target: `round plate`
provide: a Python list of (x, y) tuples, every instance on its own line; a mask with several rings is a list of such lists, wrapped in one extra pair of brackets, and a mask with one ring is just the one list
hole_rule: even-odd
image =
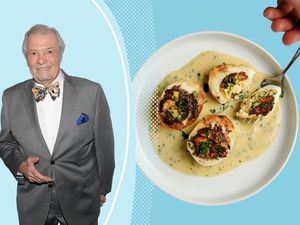
[(238, 57), (248, 61), (260, 71), (269, 74), (278, 74), (281, 70), (279, 65), (276, 61), (266, 50), (254, 43), (242, 37), (228, 33), (218, 32), (200, 32), (181, 37), (170, 42), (161, 48), (141, 67), (134, 80), (133, 84), (135, 97), (136, 111), (137, 155), (137, 163), (147, 177), (157, 186), (167, 193), (179, 199), (192, 203), (206, 205), (221, 205), (236, 202), (251, 196), (266, 187), (280, 172), (288, 160), (293, 148), (297, 134), (298, 115), (295, 97), (289, 81), (286, 78), (284, 88), (285, 94), (281, 101), (281, 124), (279, 133), (276, 139), (270, 148), (257, 159), (247, 162), (235, 169), (222, 175), (214, 177), (207, 177), (191, 176), (180, 173), (171, 168), (161, 161), (151, 145), (148, 129), (149, 129), (149, 107), (153, 90), (160, 81), (169, 73), (181, 67), (190, 61), (201, 52), (211, 50), (218, 51)]

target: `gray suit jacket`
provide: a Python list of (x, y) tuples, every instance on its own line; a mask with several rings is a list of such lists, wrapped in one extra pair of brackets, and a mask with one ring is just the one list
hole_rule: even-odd
[[(88, 225), (97, 220), (100, 210), (99, 197), (100, 193), (110, 193), (114, 168), (114, 143), (109, 108), (103, 91), (100, 85), (85, 79), (65, 75), (64, 90), (61, 120), (56, 142), (51, 156), (41, 132), (38, 121), (35, 103), (31, 90), (35, 82), (31, 79), (16, 85), (4, 91), (1, 118), (0, 149), (0, 156), (13, 175), (16, 177), (19, 166), (28, 156), (38, 156), (40, 160), (35, 167), (43, 174), (54, 178), (55, 187), (63, 213), (69, 225)], [(20, 223), (24, 225), (44, 225), (50, 205), (51, 189), (47, 184), (33, 184), (24, 178), (18, 179), (17, 198), (17, 205)], [(89, 116), (89, 121), (79, 125), (75, 122), (83, 112)]]

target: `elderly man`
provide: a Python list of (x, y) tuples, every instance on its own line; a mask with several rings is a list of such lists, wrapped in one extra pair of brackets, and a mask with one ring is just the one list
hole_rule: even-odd
[(96, 225), (102, 204), (105, 202), (105, 195), (110, 192), (114, 168), (114, 150), (113, 135), (109, 109), (104, 93), (100, 85), (86, 79), (70, 76), (60, 69), (60, 65), (64, 48), (64, 42), (56, 29), (43, 25), (34, 25), (25, 35), (23, 46), (23, 51), (33, 78), (6, 89), (3, 94), (2, 101), (0, 144), (0, 156), (18, 182), (17, 195), (17, 205), (20, 225), (54, 225), (59, 223), (63, 225)]

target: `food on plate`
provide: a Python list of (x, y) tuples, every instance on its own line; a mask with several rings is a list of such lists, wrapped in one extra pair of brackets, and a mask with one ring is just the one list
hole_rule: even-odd
[(208, 82), (210, 91), (214, 98), (222, 104), (230, 101), (235, 99), (239, 99), (241, 95), (243, 95), (247, 92), (253, 78), (255, 74), (255, 71), (243, 65), (239, 65), (222, 63), (210, 70), (209, 75)]
[(169, 128), (173, 129), (180, 130), (188, 126), (194, 122), (198, 117), (202, 109), (204, 102), (205, 96), (204, 92), (202, 88), (198, 83), (190, 81), (185, 80), (181, 80), (173, 83), (166, 88), (163, 92), (159, 100), (158, 111), (158, 117), (161, 124)]
[(202, 119), (199, 123), (190, 134), (187, 143), (187, 148), (190, 153), (197, 163), (203, 166), (212, 166), (219, 163), (223, 159), (227, 157), (233, 145), (234, 133), (234, 126), (231, 120), (227, 116), (223, 115), (215, 115), (211, 114), (204, 117)]
[[(159, 83), (156, 89), (153, 89), (153, 96), (149, 110), (149, 128), (150, 140), (155, 152), (164, 163), (179, 172), (189, 175), (206, 177), (217, 176), (237, 168), (245, 163), (255, 159), (264, 153), (276, 139), (277, 134), (280, 129), (281, 113), (280, 101), (275, 108), (274, 104), (273, 111), (262, 119), (256, 120), (253, 126), (240, 120), (236, 115), (240, 108), (242, 102), (246, 99), (259, 88), (261, 83), (268, 75), (257, 70), (251, 63), (237, 57), (215, 51), (206, 51), (201, 53), (179, 68), (174, 65), (175, 70), (168, 73)], [(230, 68), (234, 67), (235, 69), (242, 66), (252, 71), (249, 76), (249, 85), (244, 88), (245, 92), (237, 95), (233, 101), (233, 99), (223, 104), (216, 100), (212, 94), (205, 94), (205, 101), (203, 92), (201, 88), (199, 92), (202, 97), (202, 104), (198, 104), (203, 108), (198, 110), (199, 116), (188, 126), (183, 118), (182, 123), (174, 122), (180, 120), (174, 118), (178, 110), (173, 110), (176, 105), (182, 106), (178, 101), (180, 91), (173, 89), (176, 85), (183, 89), (187, 89), (189, 94), (200, 87), (206, 88), (211, 89), (213, 85), (208, 86), (209, 75), (212, 71), (222, 67)], [(207, 158), (198, 156), (194, 153), (194, 145), (191, 138), (195, 136), (200, 125), (204, 123), (202, 118), (212, 114), (217, 121), (222, 121), (220, 126), (222, 126), (224, 121), (228, 121), (227, 129), (230, 129), (233, 123), (234, 128), (227, 134), (221, 134), (230, 139), (224, 138), (230, 145), (225, 145), (226, 141), (218, 144), (222, 147), (216, 147), (218, 142), (204, 142), (210, 138), (214, 140), (212, 137), (195, 137), (193, 140), (197, 148), (203, 151), (209, 148), (213, 148)], [(169, 118), (174, 124), (168, 125), (163, 122)], [(163, 100), (168, 89), (169, 101)], [(170, 111), (169, 117), (163, 118), (164, 114), (169, 113), (166, 111)], [(224, 78), (218, 82), (217, 88), (219, 88)], [(159, 106), (165, 109), (159, 114)], [(178, 84), (184, 81), (184, 85)], [(249, 71), (245, 69), (238, 71)], [(188, 141), (191, 146), (187, 146)]]
[(236, 113), (237, 116), (241, 118), (256, 119), (259, 117), (266, 116), (274, 109), (279, 99), (280, 94), (281, 90), (279, 86), (272, 85), (268, 85), (264, 87), (259, 89), (252, 94), (242, 102), (240, 106), (240, 110)]

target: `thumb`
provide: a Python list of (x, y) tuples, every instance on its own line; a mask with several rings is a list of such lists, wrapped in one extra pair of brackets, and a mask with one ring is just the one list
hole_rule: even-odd
[(39, 157), (32, 157), (31, 160), (32, 163), (35, 164), (39, 162)]
[(293, 15), (298, 21), (300, 18), (300, 1), (298, 0), (289, 0), (288, 2), (293, 5), (294, 9), (293, 13), (295, 14)]

